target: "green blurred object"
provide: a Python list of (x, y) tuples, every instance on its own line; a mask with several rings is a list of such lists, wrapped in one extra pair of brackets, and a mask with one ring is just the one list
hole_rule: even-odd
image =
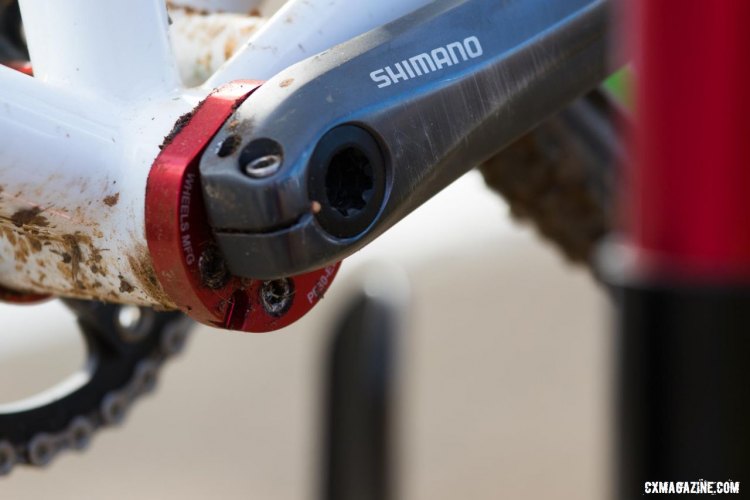
[(623, 104), (627, 107), (632, 110), (634, 105), (633, 84), (633, 75), (631, 69), (626, 67), (613, 74), (611, 77), (606, 80), (604, 86), (608, 90)]

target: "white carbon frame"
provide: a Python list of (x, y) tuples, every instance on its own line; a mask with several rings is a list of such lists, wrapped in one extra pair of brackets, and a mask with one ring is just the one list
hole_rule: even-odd
[[(169, 20), (164, 0), (134, 0), (115, 2), (96, 0), (20, 0), (22, 12), (35, 78), (0, 66), (0, 285), (11, 289), (143, 305), (172, 306), (155, 284), (145, 238), (144, 213), (146, 180), (159, 146), (180, 116), (189, 111), (215, 87), (235, 79), (266, 79), (296, 62), (419, 8), (430, 0), (290, 0), (257, 30), (258, 20), (224, 19), (237, 33), (230, 51), (227, 47), (230, 35), (216, 36), (214, 45), (194, 44), (195, 29), (179, 29), (180, 23), (212, 23), (211, 15), (200, 20), (175, 18), (170, 42)], [(230, 58), (201, 87), (185, 87), (179, 74), (190, 74), (191, 66), (212, 57), (212, 70), (221, 56)], [(174, 52), (180, 53), (183, 67), (179, 72)], [(231, 0), (232, 7), (247, 0)], [(207, 7), (208, 0), (201, 0), (200, 7)], [(184, 5), (198, 0), (175, 2)], [(259, 2), (248, 0), (250, 8)]]

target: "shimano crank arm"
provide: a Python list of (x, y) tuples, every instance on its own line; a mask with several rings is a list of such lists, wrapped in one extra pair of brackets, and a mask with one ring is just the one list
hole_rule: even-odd
[(231, 275), (269, 280), (307, 272), (339, 261), (364, 246), (450, 183), (577, 98), (597, 86), (607, 74), (608, 0), (438, 0), (414, 13), (304, 61), (280, 73), (251, 95), (217, 134), (199, 164), (208, 220)]

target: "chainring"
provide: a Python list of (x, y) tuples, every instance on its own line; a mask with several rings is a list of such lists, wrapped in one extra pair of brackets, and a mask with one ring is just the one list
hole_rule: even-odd
[(64, 303), (78, 317), (78, 326), (87, 346), (87, 360), (83, 370), (59, 385), (41, 394), (20, 402), (0, 406), (0, 475), (9, 474), (17, 464), (45, 466), (62, 450), (81, 450), (87, 447), (93, 434), (100, 429), (121, 423), (134, 401), (153, 390), (160, 370), (165, 361), (182, 350), (193, 322), (178, 312), (157, 312), (151, 309), (66, 299)]

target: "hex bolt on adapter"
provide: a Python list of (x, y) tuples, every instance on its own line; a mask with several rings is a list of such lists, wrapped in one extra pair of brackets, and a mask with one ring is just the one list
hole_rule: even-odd
[(371, 134), (361, 127), (350, 125), (342, 125), (331, 130), (321, 138), (310, 160), (308, 185), (310, 197), (314, 205), (315, 216), (322, 228), (333, 236), (344, 239), (356, 236), (366, 230), (373, 222), (378, 214), (385, 198), (386, 176), (386, 167), (382, 152), (378, 144)]

